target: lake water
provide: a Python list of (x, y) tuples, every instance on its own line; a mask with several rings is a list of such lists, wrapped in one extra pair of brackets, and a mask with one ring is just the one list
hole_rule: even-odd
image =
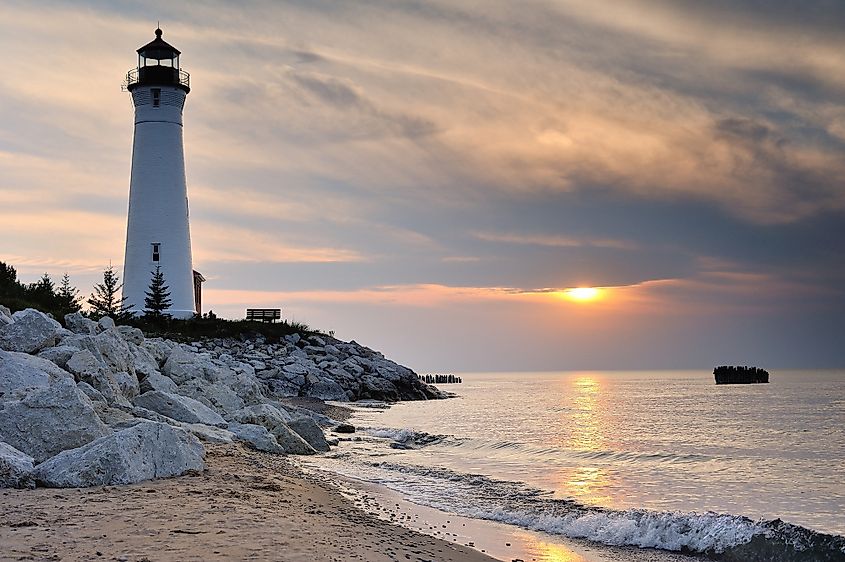
[(590, 372), (463, 374), (463, 384), (439, 387), (460, 394), (452, 400), (401, 403), (388, 409), (362, 408), (352, 421), (359, 427), (359, 440), (345, 443), (318, 461), (323, 468), (397, 490), (418, 503), (461, 515), (499, 521), (546, 533), (611, 544), (661, 548), (740, 560), (845, 560), (845, 460), (845, 371), (773, 371), (770, 384), (716, 386), (710, 372)]

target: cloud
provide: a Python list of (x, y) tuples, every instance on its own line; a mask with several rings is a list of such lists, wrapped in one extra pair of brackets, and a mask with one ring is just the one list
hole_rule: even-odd
[(589, 247), (623, 249), (635, 249), (637, 245), (630, 241), (622, 240), (600, 239), (595, 240), (549, 235), (502, 234), (486, 232), (477, 232), (472, 234), (478, 239), (491, 242), (500, 242), (512, 244), (519, 244), (552, 247)]
[[(208, 291), (248, 291), (240, 304), (265, 292), (302, 304), (299, 313), (331, 325), (344, 314), (351, 338), (356, 321), (374, 338), (393, 338), (392, 322), (415, 334), (439, 335), (434, 310), (456, 313), (455, 339), (481, 321), (532, 330), (532, 321), (590, 348), (579, 328), (600, 339), (601, 329), (618, 325), (614, 335), (652, 350), (667, 349), (636, 330), (637, 320), (662, 331), (669, 309), (712, 320), (713, 309), (751, 328), (754, 318), (793, 317), (828, 325), (820, 303), (841, 301), (845, 197), (845, 69), (841, 6), (821, 0), (802, 3), (641, 0), (609, 4), (583, 0), (396, 3), (384, 0), (348, 3), (314, 0), (227, 2), (117, 4), (95, 0), (73, 4), (59, 0), (43, 3), (6, 2), (0, 8), (0, 48), (9, 53), (0, 92), (0, 204), (0, 258), (20, 261), (28, 275), (43, 267), (86, 269), (122, 258), (132, 139), (132, 107), (119, 85), (139, 45), (152, 37), (148, 13), (160, 14), (167, 39), (180, 47), (193, 87), (185, 110), (185, 144), (196, 264), (214, 281)], [(591, 318), (583, 308), (566, 309), (567, 319), (552, 318), (553, 291), (577, 285), (617, 286), (615, 304), (630, 297), (614, 316), (610, 307)], [(716, 324), (684, 332), (680, 313), (671, 327), (679, 333), (707, 335)], [(793, 294), (811, 298), (813, 312), (805, 315)], [(549, 346), (576, 352), (568, 343), (536, 336)], [(385, 307), (361, 322), (363, 306)], [(507, 341), (491, 327), (490, 341)], [(482, 359), (483, 341), (472, 343)]]

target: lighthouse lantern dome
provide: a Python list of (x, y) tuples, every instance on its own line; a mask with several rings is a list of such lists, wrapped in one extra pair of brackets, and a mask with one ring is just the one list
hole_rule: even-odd
[(127, 74), (125, 86), (130, 91), (139, 86), (175, 86), (181, 88), (187, 93), (190, 89), (189, 74), (180, 68), (180, 51), (162, 39), (162, 31), (159, 27), (155, 31), (156, 39), (137, 49), (138, 59), (137, 68), (130, 70)]

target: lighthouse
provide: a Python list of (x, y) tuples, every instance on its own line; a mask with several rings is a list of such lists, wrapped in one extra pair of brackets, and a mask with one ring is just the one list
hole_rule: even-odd
[(190, 86), (188, 73), (180, 68), (180, 51), (162, 39), (162, 29), (155, 29), (155, 39), (137, 50), (138, 58), (137, 67), (127, 73), (125, 87), (131, 94), (134, 107), (134, 133), (123, 281), (123, 295), (135, 314), (143, 313), (145, 292), (149, 289), (152, 273), (159, 267), (170, 290), (171, 308), (165, 312), (176, 318), (191, 318), (196, 311), (183, 144), (183, 109)]

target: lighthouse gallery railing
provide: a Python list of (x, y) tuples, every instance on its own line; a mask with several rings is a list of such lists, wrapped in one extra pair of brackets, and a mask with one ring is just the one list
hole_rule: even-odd
[(189, 73), (183, 70), (164, 66), (146, 66), (148, 67), (135, 68), (128, 71), (123, 85), (124, 90), (131, 86), (140, 82), (142, 78), (146, 80), (152, 78), (157, 82), (162, 81), (186, 87), (190, 89), (190, 77)]

